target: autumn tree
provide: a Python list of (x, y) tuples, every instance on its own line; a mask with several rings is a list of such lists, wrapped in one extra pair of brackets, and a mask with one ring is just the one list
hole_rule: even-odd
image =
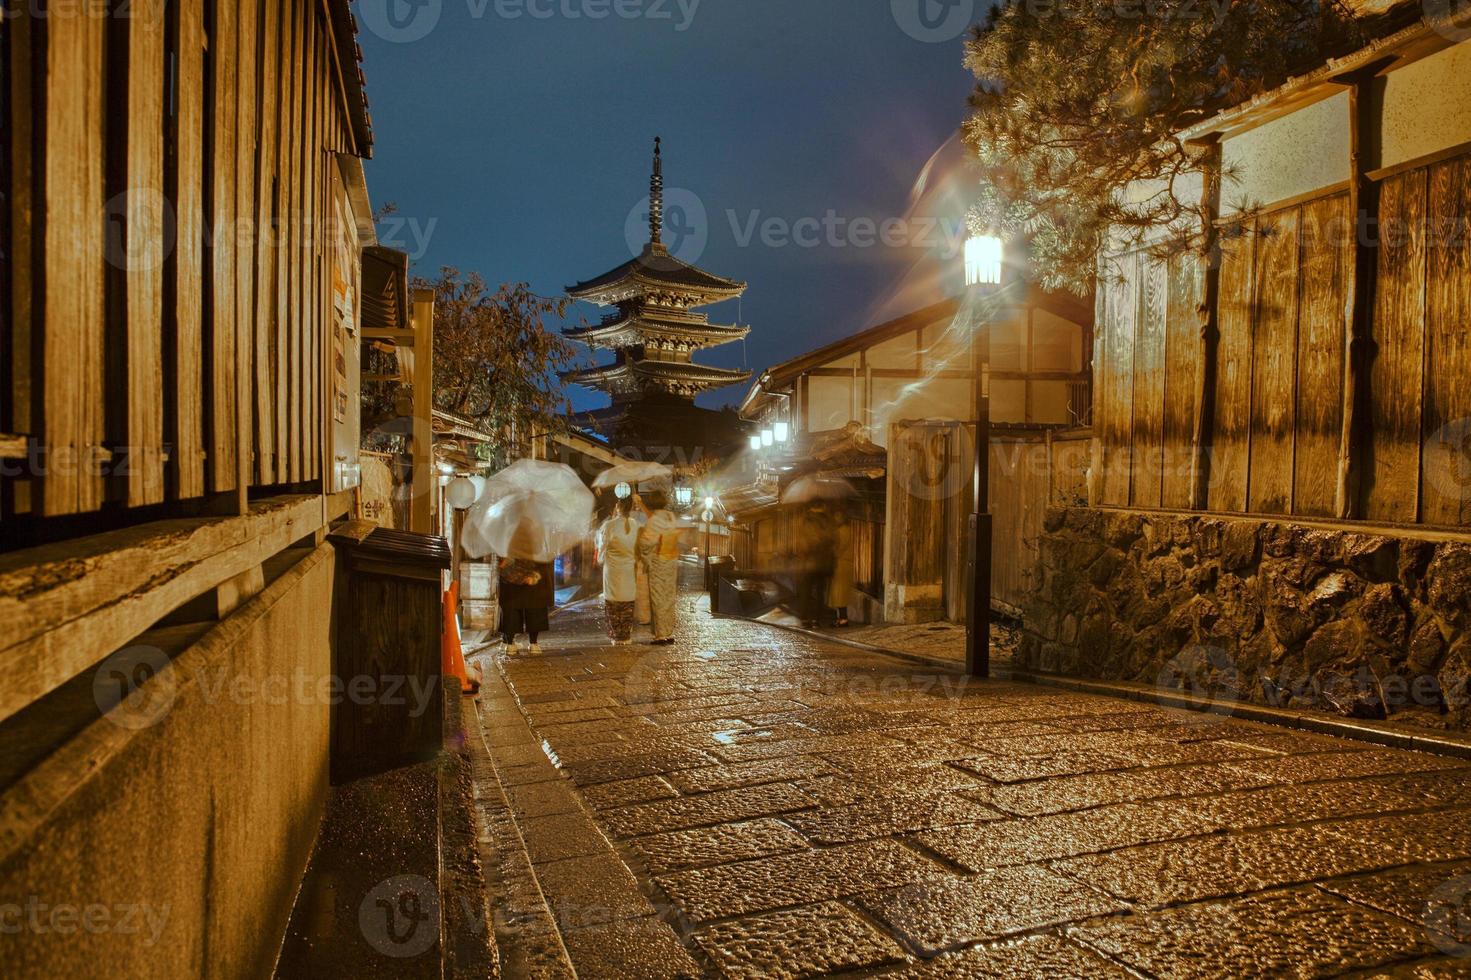
[[(556, 374), (571, 366), (575, 350), (558, 332), (546, 327), (547, 318), (562, 318), (570, 300), (539, 296), (526, 283), (502, 284), (492, 293), (482, 275), (445, 266), (436, 280), (416, 279), (413, 286), (434, 290), (434, 408), (474, 420), (480, 428), (500, 436), (491, 465), (507, 462), (534, 436), (560, 430), (570, 406)], [(406, 386), (399, 385), (370, 399), (365, 395), (365, 409), (380, 418), (400, 414)]]
[[(971, 215), (972, 226), (1028, 240), (1035, 273), (1048, 287), (1086, 292), (1093, 286), (1099, 245), (1110, 230), (1136, 241), (1161, 228), (1178, 230), (1177, 242), (1199, 225), (1202, 203), (1197, 189), (1208, 164), (1206, 154), (1178, 139), (1179, 131), (1284, 82), (1288, 77), (1357, 45), (1359, 26), (1343, 0), (1023, 0), (994, 8), (966, 42), (966, 64), (979, 79), (962, 134), (980, 166), (981, 199)], [(1118, 190), (1134, 181), (1148, 182), (1144, 198), (1125, 200)]]

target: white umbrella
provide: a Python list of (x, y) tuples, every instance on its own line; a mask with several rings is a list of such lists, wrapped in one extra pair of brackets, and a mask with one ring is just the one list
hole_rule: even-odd
[(673, 469), (666, 465), (649, 461), (625, 461), (616, 464), (598, 475), (593, 483), (593, 488), (603, 488), (614, 487), (620, 483), (627, 483), (633, 486), (648, 482), (672, 482)]
[(782, 504), (795, 504), (846, 499), (856, 495), (855, 489), (847, 480), (840, 478), (821, 478), (809, 475), (801, 477), (788, 486), (779, 499)]
[(520, 460), (490, 478), (480, 499), (467, 512), (461, 539), (467, 553), (476, 558), (489, 554), (546, 563), (576, 546), (590, 532), (596, 499), (570, 467), (549, 461)]

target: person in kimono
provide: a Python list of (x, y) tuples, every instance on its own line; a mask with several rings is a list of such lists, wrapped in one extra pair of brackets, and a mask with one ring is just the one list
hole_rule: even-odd
[(679, 530), (675, 516), (667, 509), (667, 495), (661, 491), (652, 491), (639, 496), (639, 506), (648, 518), (639, 536), (637, 551), (639, 559), (647, 571), (653, 640), (654, 645), (668, 645), (674, 643), (673, 637), (677, 624), (678, 563), (679, 559)]
[(631, 500), (622, 499), (617, 501), (614, 514), (600, 528), (597, 534), (597, 551), (603, 567), (603, 598), (608, 634), (616, 646), (631, 642), (635, 623), (637, 545), (640, 527), (631, 517)]

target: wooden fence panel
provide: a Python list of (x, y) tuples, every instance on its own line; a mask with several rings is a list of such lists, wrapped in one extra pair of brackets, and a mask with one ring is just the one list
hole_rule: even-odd
[(1301, 292), (1297, 362), (1295, 446), (1292, 513), (1308, 516), (1333, 517), (1335, 508), (1336, 479), (1342, 427), (1346, 316), (1344, 308), (1347, 271), (1353, 255), (1353, 238), (1347, 196), (1342, 194), (1303, 205), (1301, 219)]
[(278, 375), (274, 337), (277, 312), (278, 277), (276, 268), (274, 242), (276, 231), (276, 120), (279, 114), (280, 96), (277, 77), (280, 60), (278, 37), (279, 4), (263, 3), (259, 20), (258, 95), (256, 102), (258, 151), (257, 162), (256, 289), (254, 426), (257, 484), (268, 485), (277, 483), (276, 382)]
[(46, 451), (42, 484), (42, 512), (50, 516), (97, 510), (103, 502), (105, 372), (104, 367), (105, 296), (104, 139), (105, 18), (75, 14), (46, 20), (46, 92), (44, 142), (44, 271), (42, 385), (44, 404), (41, 439)]
[(1169, 283), (1167, 261), (1156, 256), (1141, 254), (1138, 259), (1140, 276), (1138, 334), (1134, 357), (1133, 438), (1131, 501), (1135, 507), (1160, 507), (1163, 493), (1162, 452), (1164, 439), (1165, 359)]
[(173, 277), (173, 304), (166, 319), (171, 322), (172, 376), (164, 381), (172, 409), (172, 467), (176, 498), (191, 499), (204, 494), (203, 391), (202, 350), (204, 207), (203, 194), (204, 38), (203, 11), (198, 0), (184, 0), (173, 6), (178, 43), (174, 87), (174, 114), (170, 131), (172, 158), (172, 203), (175, 215)]
[(238, 83), (235, 112), (237, 193), (235, 213), (237, 228), (235, 238), (237, 364), (237, 452), (247, 457), (243, 463), (237, 459), (237, 469), (248, 485), (259, 472), (259, 458), (250, 459), (256, 448), (257, 339), (259, 335), (257, 291), (257, 264), (261, 210), (258, 166), (259, 144), (259, 30), (257, 20), (258, 5), (246, 2), (235, 7), (237, 44), (236, 72)]
[(1190, 485), (1199, 345), (1201, 263), (1193, 252), (1183, 252), (1172, 257), (1169, 263), (1168, 304), (1165, 327), (1164, 412), (1161, 429), (1162, 449), (1161, 506), (1187, 509), (1190, 505)]
[(1252, 349), (1253, 226), (1239, 234), (1233, 233), (1223, 237), (1218, 321), (1220, 333), (1217, 382), (1214, 394), (1214, 424), (1208, 505), (1211, 510), (1240, 512), (1246, 509), (1246, 487), (1249, 456)]
[(1107, 290), (1104, 319), (1100, 329), (1103, 333), (1103, 354), (1107, 370), (1104, 411), (1100, 420), (1100, 442), (1102, 477), (1100, 482), (1101, 502), (1108, 505), (1125, 505), (1129, 504), (1132, 463), (1133, 378), (1135, 333), (1138, 316), (1138, 255), (1126, 255), (1117, 259), (1117, 267), (1109, 270), (1109, 279), (1099, 287)]
[[(171, 239), (165, 200), (164, 164), (166, 55), (163, 0), (136, 0), (127, 26), (126, 131), (123, 244), (122, 251), (108, 259), (125, 280), (126, 446), (125, 498), (128, 506), (152, 505), (165, 500), (164, 427), (164, 394), (162, 382), (165, 250)], [(117, 212), (115, 198), (108, 218)]]
[(1432, 166), (1429, 178), (1429, 242), (1423, 439), (1423, 520), (1430, 524), (1471, 525), (1471, 157), (1464, 156)]
[(1300, 242), (1298, 208), (1292, 208), (1260, 218), (1256, 242), (1253, 339), (1252, 344), (1250, 417), (1251, 421), (1248, 510), (1255, 513), (1285, 514), (1291, 511), (1296, 396), (1294, 391), (1297, 359)]
[(1375, 353), (1370, 366), (1371, 392), (1369, 455), (1365, 468), (1367, 478), (1365, 516), (1373, 521), (1410, 522), (1417, 520), (1421, 438), (1421, 415), (1425, 319), (1426, 271), (1425, 211), (1427, 195), (1427, 173), (1423, 168), (1384, 180), (1381, 193), (1379, 261), (1374, 326)]
[(237, 10), (233, 0), (213, 0), (209, 46), (209, 140), (207, 173), (210, 177), (209, 234), (212, 278), (208, 328), (209, 370), (207, 385), (210, 408), (210, 430), (207, 437), (207, 473), (210, 492), (234, 490), (238, 484), (237, 337), (236, 328), (238, 309), (236, 263), (237, 166), (239, 162), (236, 119), (237, 99)]
[(300, 483), (302, 470), (303, 386), (301, 294), (302, 253), (301, 242), (301, 187), (307, 178), (301, 160), (302, 137), (301, 119), (303, 35), (308, 5), (302, 0), (288, 0), (285, 18), (290, 25), (287, 58), (282, 67), (284, 137), (282, 141), (282, 175), (286, 178), (282, 187), (285, 215), (283, 223), (283, 255), (286, 275), (284, 297), (286, 305), (282, 336), (285, 345), (286, 373), (284, 417), (287, 440), (285, 447), (288, 483)]
[[(37, 27), (29, 18), (19, 17), (8, 21), (0, 35), (0, 78), (7, 87), (9, 140), (0, 140), (7, 154), (5, 171), (9, 179), (4, 204), (9, 210), (3, 229), (6, 236), (0, 243), (9, 264), (0, 267), (0, 285), (9, 286), (10, 296), (0, 295), (6, 316), (0, 326), (5, 331), (1, 369), (6, 386), (0, 393), (0, 406), (5, 410), (0, 429), (23, 437), (36, 432), (38, 420), (33, 410), (33, 333), (39, 284), (33, 279), (34, 259), (39, 247), (33, 236), (37, 227), (36, 168), (33, 143), (40, 121), (35, 104), (39, 71), (44, 67), (44, 53), (32, 39)], [(0, 481), (0, 519), (32, 513), (31, 485), (28, 470), (13, 480)]]

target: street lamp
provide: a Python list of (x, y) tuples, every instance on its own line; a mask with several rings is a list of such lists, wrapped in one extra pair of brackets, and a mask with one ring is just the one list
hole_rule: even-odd
[(972, 571), (967, 636), (967, 671), (972, 676), (984, 678), (990, 675), (990, 640), (992, 561), (992, 517), (989, 511), (989, 461), (990, 439), (989, 378), (990, 356), (989, 332), (980, 318), (986, 298), (1001, 286), (1005, 246), (1000, 238), (992, 235), (977, 235), (968, 239), (965, 246), (965, 280), (972, 317), (974, 396), (976, 412), (976, 435), (974, 457), (974, 513), (972, 517)]

